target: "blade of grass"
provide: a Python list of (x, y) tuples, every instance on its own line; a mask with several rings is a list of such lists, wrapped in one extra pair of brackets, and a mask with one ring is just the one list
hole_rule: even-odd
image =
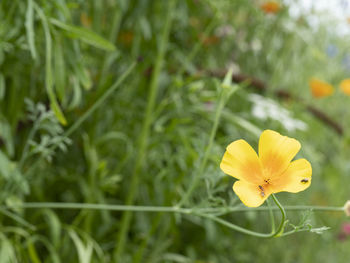
[(55, 81), (55, 89), (61, 102), (63, 102), (65, 97), (66, 91), (66, 67), (64, 59), (64, 53), (62, 47), (62, 40), (61, 35), (57, 34), (54, 35), (55, 42), (54, 45), (54, 61)]
[(27, 3), (27, 7), (25, 23), (27, 38), (28, 43), (31, 54), (33, 59), (36, 60), (37, 58), (37, 54), (35, 45), (35, 41), (34, 25), (34, 17), (33, 0), (28, 0)]
[(122, 75), (95, 103), (67, 130), (64, 134), (64, 136), (68, 136), (72, 134), (92, 113), (103, 104), (103, 103), (120, 85), (133, 70), (136, 65), (136, 62), (133, 62), (129, 67)]
[(0, 208), (0, 213), (1, 213), (6, 216), (12, 219), (22, 225), (28, 228), (33, 231), (36, 230), (36, 227), (25, 220), (21, 217), (14, 213), (7, 210), (3, 208)]
[(53, 18), (51, 18), (50, 21), (51, 23), (59, 28), (64, 30), (72, 35), (73, 37), (78, 38), (86, 43), (96, 47), (99, 48), (103, 49), (107, 51), (114, 51), (116, 48), (112, 43), (94, 32), (90, 30), (76, 26), (70, 25)]
[(50, 102), (51, 106), (51, 108), (62, 125), (66, 125), (67, 123), (66, 119), (63, 114), (62, 110), (61, 110), (56, 97), (55, 93), (53, 89), (52, 68), (52, 41), (49, 27), (45, 14), (37, 4), (36, 5), (35, 3), (34, 8), (38, 14), (41, 20), (44, 30), (46, 45), (46, 51), (45, 74), (45, 82), (46, 88)]
[[(166, 19), (163, 30), (156, 60), (150, 86), (150, 90), (148, 96), (148, 101), (144, 120), (139, 140), (139, 145), (135, 165), (132, 176), (129, 190), (127, 195), (126, 202), (127, 205), (132, 205), (134, 202), (137, 190), (140, 171), (144, 163), (147, 149), (148, 135), (149, 137), (152, 116), (158, 91), (159, 83), (159, 77), (163, 63), (165, 54), (167, 47), (173, 13), (174, 12), (175, 0), (171, 0), (168, 4)], [(121, 224), (117, 239), (117, 246), (114, 252), (114, 257), (116, 262), (120, 262), (121, 257), (123, 253), (132, 217), (132, 213), (129, 211), (123, 213)]]

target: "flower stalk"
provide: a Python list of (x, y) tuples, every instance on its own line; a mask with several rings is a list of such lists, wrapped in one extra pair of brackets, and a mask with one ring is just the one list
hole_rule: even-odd
[[(116, 211), (145, 212), (178, 213), (180, 214), (197, 216), (208, 219), (225, 226), (235, 231), (245, 234), (261, 238), (282, 237), (298, 232), (311, 230), (308, 228), (299, 228), (287, 232), (283, 232), (285, 226), (287, 221), (285, 211), (303, 211), (307, 210), (327, 212), (344, 212), (344, 207), (320, 206), (288, 206), (282, 207), (282, 206), (273, 194), (272, 198), (277, 206), (252, 208), (246, 207), (229, 207), (207, 208), (183, 208), (176, 206), (145, 206), (123, 205), (114, 205), (94, 203), (71, 203), (49, 202), (36, 202), (20, 203), (0, 206), (1, 211), (17, 208), (26, 209), (64, 209), (83, 210)], [(269, 233), (262, 233), (243, 228), (219, 217), (212, 214), (221, 212), (220, 216), (229, 213), (233, 213), (253, 211), (260, 211), (264, 212), (280, 210), (282, 215), (280, 224), (277, 230)]]

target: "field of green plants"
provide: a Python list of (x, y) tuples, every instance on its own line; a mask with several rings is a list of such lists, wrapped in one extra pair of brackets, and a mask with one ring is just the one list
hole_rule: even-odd
[[(0, 0), (0, 263), (93, 263), (97, 262), (144, 263), (319, 262), (350, 262), (350, 226), (350, 207), (345, 205), (350, 196), (350, 35), (337, 31), (341, 19), (350, 28), (350, 19), (346, 17), (335, 19), (326, 12), (298, 10), (298, 1), (228, 0)], [(231, 177), (222, 165), (225, 150), (232, 142), (243, 139), (261, 154), (259, 138), (264, 130), (272, 130), (296, 140), (302, 145), (295, 159), (305, 158), (312, 166), (312, 176), (301, 180), (308, 189), (295, 193), (283, 189), (269, 193), (270, 178), (265, 185), (256, 184), (257, 194), (264, 202), (252, 208), (232, 186), (242, 178), (235, 171)], [(233, 151), (234, 158), (243, 162), (245, 152)], [(290, 154), (289, 147), (275, 147), (280, 154)], [(338, 1), (344, 10), (350, 7), (345, 1)], [(276, 167), (279, 160), (273, 158), (269, 164)], [(254, 198), (249, 192), (244, 192), (244, 198)], [(249, 167), (244, 176), (253, 176)]]

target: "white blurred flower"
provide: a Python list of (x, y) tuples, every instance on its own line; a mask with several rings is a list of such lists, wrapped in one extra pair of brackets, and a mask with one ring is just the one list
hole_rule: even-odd
[(252, 111), (252, 115), (257, 118), (263, 120), (271, 119), (280, 122), (285, 129), (289, 131), (302, 130), (307, 130), (308, 127), (306, 123), (300, 120), (293, 118), (291, 112), (284, 108), (276, 102), (271, 99), (255, 94), (249, 95), (249, 99), (253, 104)]
[(260, 51), (262, 48), (262, 44), (260, 40), (258, 39), (254, 39), (251, 43), (251, 49), (256, 52)]
[(215, 34), (216, 36), (220, 37), (224, 37), (231, 36), (235, 34), (235, 30), (234, 29), (231, 25), (227, 24), (228, 25), (222, 25), (217, 28), (216, 27)]

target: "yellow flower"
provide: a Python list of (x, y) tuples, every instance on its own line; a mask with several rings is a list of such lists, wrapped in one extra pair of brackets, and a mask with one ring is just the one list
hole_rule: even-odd
[(259, 144), (259, 157), (254, 150), (246, 141), (241, 139), (233, 142), (228, 146), (221, 162), (220, 167), (225, 173), (238, 179), (233, 186), (233, 190), (244, 204), (249, 207), (259, 207), (271, 194), (284, 191), (294, 193), (302, 191), (310, 186), (312, 170), (310, 163), (305, 159), (292, 160), (299, 150), (301, 146), (299, 142), (295, 139), (283, 136), (277, 132), (270, 130), (264, 130), (260, 137)]
[(309, 84), (312, 94), (315, 98), (318, 98), (328, 96), (332, 94), (334, 90), (333, 86), (326, 82), (320, 80), (316, 78), (312, 78), (309, 82)]
[(342, 92), (346, 94), (346, 95), (350, 95), (350, 79), (345, 79), (341, 82), (340, 86), (340, 90), (341, 88)]
[(266, 2), (261, 5), (261, 9), (266, 13), (270, 13), (274, 14), (278, 12), (281, 8), (280, 4), (277, 2), (273, 1), (270, 1)]

